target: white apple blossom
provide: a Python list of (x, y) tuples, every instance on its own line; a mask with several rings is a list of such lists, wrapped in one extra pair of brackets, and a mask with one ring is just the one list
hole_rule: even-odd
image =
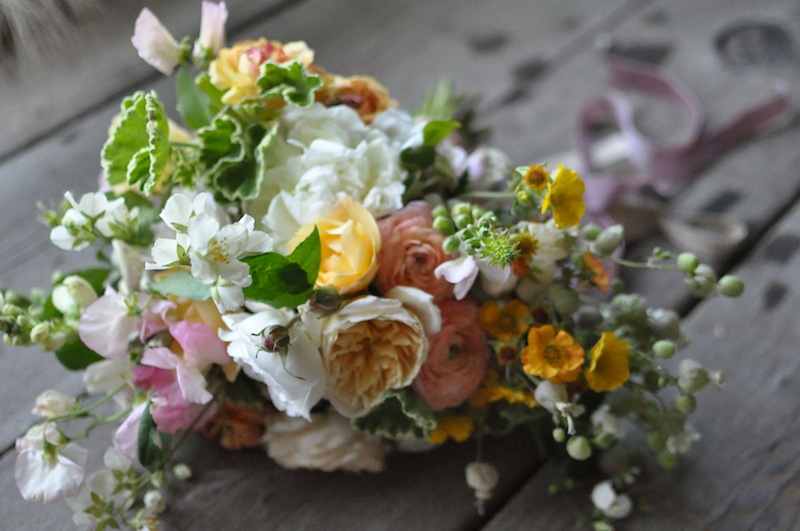
[(615, 519), (621, 519), (630, 515), (632, 511), (633, 505), (631, 498), (626, 494), (620, 494), (616, 492), (611, 482), (607, 480), (596, 484), (592, 491), (591, 498), (595, 507), (604, 513), (607, 517)]
[(83, 481), (85, 473), (84, 469), (89, 451), (74, 443), (64, 443), (63, 439), (54, 424), (46, 423), (33, 426), (24, 436), (16, 440), (16, 447), (18, 454), (15, 464), (15, 477), (16, 483), (24, 499), (47, 503), (55, 502), (78, 492)]
[[(266, 384), (274, 406), (289, 415), (310, 418), (310, 409), (322, 398), (325, 388), (325, 377), (318, 344), (311, 339), (302, 321), (295, 320), (293, 312), (271, 308), (264, 305), (258, 305), (256, 313), (250, 314), (244, 313), (223, 315), (223, 320), (230, 330), (219, 332), (220, 338), (228, 343), (228, 355), (242, 366), (248, 376)], [(279, 353), (266, 350), (264, 344), (265, 335), (273, 325), (288, 328), (289, 340), (288, 348), (284, 360)]]

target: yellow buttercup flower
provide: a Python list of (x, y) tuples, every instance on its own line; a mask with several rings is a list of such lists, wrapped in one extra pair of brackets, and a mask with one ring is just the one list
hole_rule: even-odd
[(563, 330), (556, 331), (551, 324), (531, 328), (528, 334), (528, 344), (521, 353), (521, 360), (525, 371), (532, 375), (541, 377), (553, 383), (571, 382), (576, 380), (584, 360), (584, 348), (574, 340), (570, 334)]
[(377, 257), (381, 247), (380, 233), (376, 221), (365, 207), (346, 196), (338, 202), (331, 212), (312, 223), (301, 228), (288, 244), (290, 251), (298, 245), (317, 227), (321, 242), (321, 262), (316, 284), (320, 287), (332, 287), (342, 294), (354, 293), (365, 289), (373, 279), (378, 269)]
[(502, 306), (495, 301), (491, 300), (484, 304), (481, 308), (479, 316), (479, 321), (483, 329), (491, 336), (501, 341), (509, 341), (516, 337), (522, 335), (528, 328), (524, 321), (529, 318), (530, 314), (526, 305), (520, 301), (515, 299)]
[(457, 442), (462, 442), (468, 439), (474, 430), (474, 423), (470, 417), (463, 415), (446, 415), (439, 418), (437, 427), (431, 431), (427, 441), (434, 444), (442, 444), (448, 439), (452, 439)]
[(590, 365), (584, 374), (590, 389), (599, 392), (611, 391), (621, 386), (630, 378), (629, 359), (629, 342), (618, 339), (612, 332), (604, 332), (598, 342), (592, 349), (590, 353), (591, 357)]
[(479, 389), (470, 399), (470, 405), (476, 408), (481, 408), (485, 407), (490, 403), (502, 401), (512, 404), (517, 403), (521, 403), (530, 408), (538, 406), (532, 391), (515, 389), (500, 385), (500, 375), (495, 371), (488, 371)]
[(583, 200), (583, 194), (585, 190), (585, 185), (576, 172), (565, 168), (559, 163), (554, 179), (548, 185), (548, 191), (542, 203), (541, 212), (545, 213), (548, 208), (552, 209), (555, 222), (559, 228), (576, 226), (580, 223), (580, 219), (585, 211), (585, 204)]
[(540, 193), (547, 189), (550, 183), (550, 176), (545, 166), (541, 165), (533, 164), (528, 167), (523, 177), (523, 180), (525, 184), (536, 192)]
[(603, 266), (602, 259), (587, 251), (583, 256), (583, 260), (586, 267), (591, 274), (590, 280), (599, 290), (604, 292), (608, 290), (610, 281), (610, 276)]

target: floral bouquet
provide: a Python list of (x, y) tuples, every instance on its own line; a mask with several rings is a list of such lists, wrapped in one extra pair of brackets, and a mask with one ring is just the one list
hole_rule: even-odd
[[(627, 293), (611, 273), (620, 265), (680, 271), (691, 293), (737, 295), (743, 286), (735, 276), (719, 278), (689, 252), (676, 257), (657, 249), (646, 264), (622, 260), (623, 228), (582, 222), (584, 183), (573, 170), (536, 164), (514, 168), (500, 151), (475, 144), (475, 132), (459, 121), (459, 99), (440, 87), (415, 116), (396, 108), (386, 89), (372, 77), (345, 77), (322, 70), (306, 43), (251, 40), (224, 47), (225, 5), (204, 2), (200, 37), (177, 42), (148, 9), (136, 21), (133, 43), (144, 60), (166, 74), (176, 71), (181, 126), (171, 120), (156, 93), (137, 92), (123, 101), (103, 149), (100, 189), (77, 198), (67, 192), (61, 205), (44, 213), (54, 245), (73, 252), (95, 247), (98, 267), (53, 277), (52, 289), (25, 295), (2, 290), (2, 323), (7, 344), (40, 344), (69, 369), (83, 371), (86, 394), (77, 400), (49, 390), (37, 399), (34, 413), (45, 419), (17, 440), (16, 480), (24, 499), (48, 502), (65, 499), (80, 525), (148, 527), (164, 505), (159, 490), (167, 476), (187, 477), (188, 468), (171, 461), (185, 435), (198, 430), (229, 449), (264, 445), (269, 456), (283, 466), (379, 472), (390, 449), (419, 450), (444, 443), (507, 434), (523, 424), (534, 428), (554, 458), (577, 464), (612, 448), (623, 435), (623, 418), (640, 427), (661, 464), (670, 468), (698, 435), (686, 420), (695, 407), (695, 392), (722, 379), (688, 358), (681, 361), (676, 375), (660, 363), (685, 344), (675, 312), (648, 308), (640, 295)], [(625, 492), (638, 469), (634, 462), (615, 470), (592, 491), (595, 527), (602, 530), (631, 511), (631, 500)], [(87, 451), (76, 442), (98, 426), (117, 423), (103, 469), (86, 474)], [(487, 498), (498, 480), (494, 467), (478, 458), (466, 466), (466, 479), (479, 501)]]

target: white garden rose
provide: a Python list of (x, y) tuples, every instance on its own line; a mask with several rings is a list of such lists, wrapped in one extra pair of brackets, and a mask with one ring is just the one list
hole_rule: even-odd
[(383, 470), (388, 446), (383, 439), (357, 431), (351, 425), (349, 420), (332, 411), (312, 414), (310, 422), (304, 419), (279, 415), (272, 415), (267, 418), (267, 428), (263, 441), (269, 456), (285, 468), (306, 468), (326, 471), (343, 470), (350, 472), (358, 472), (362, 471), (379, 472)]
[(285, 243), (304, 225), (313, 221), (330, 208), (340, 199), (347, 196), (360, 203), (374, 216), (378, 218), (400, 209), (405, 188), (403, 184), (406, 175), (400, 163), (399, 151), (380, 128), (365, 125), (355, 110), (345, 106), (326, 107), (316, 104), (307, 109), (288, 107), (284, 110), (277, 133), (265, 157), (271, 161), (259, 197), (249, 203), (247, 209), (256, 219), (260, 219), (278, 243)]
[[(275, 309), (264, 305), (257, 305), (258, 312), (253, 314), (241, 313), (224, 315), (223, 320), (231, 331), (220, 331), (220, 338), (228, 343), (228, 355), (241, 366), (249, 377), (266, 384), (273, 406), (289, 415), (309, 418), (311, 408), (321, 399), (325, 388), (325, 375), (317, 343), (311, 339), (301, 320), (289, 325), (294, 316), (293, 312)], [(266, 350), (264, 342), (273, 326), (287, 327), (289, 336), (288, 345), (284, 360), (278, 352)]]

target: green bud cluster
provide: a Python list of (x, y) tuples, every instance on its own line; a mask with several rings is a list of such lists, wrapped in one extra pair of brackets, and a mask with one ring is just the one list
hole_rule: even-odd
[(490, 263), (502, 267), (509, 265), (517, 256), (518, 250), (509, 232), (497, 229), (498, 222), (494, 213), (468, 203), (457, 203), (449, 210), (443, 205), (436, 206), (432, 212), (434, 229), (446, 236), (443, 245), (444, 251), (449, 254), (460, 252), (470, 255), (489, 259)]

